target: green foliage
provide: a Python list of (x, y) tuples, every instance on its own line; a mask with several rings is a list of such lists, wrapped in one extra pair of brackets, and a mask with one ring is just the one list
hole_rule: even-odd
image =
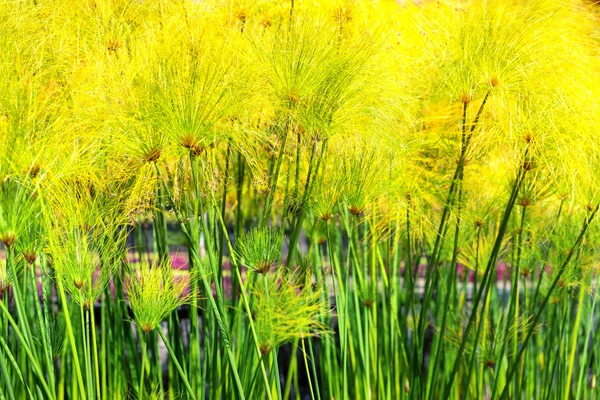
[(345, 0), (315, 2), (262, 0), (150, 1), (110, 0), (0, 1), (0, 399), (289, 398), (335, 399), (596, 398), (594, 383), (600, 367), (599, 340), (595, 327), (600, 226), (596, 223), (600, 175), (600, 86), (593, 81), (600, 71), (597, 6), (575, 0), (405, 2)]
[(194, 299), (192, 294), (188, 292), (189, 280), (175, 280), (170, 263), (164, 263), (160, 265), (151, 265), (146, 262), (141, 262), (136, 270), (132, 271), (131, 276), (127, 282), (128, 300), (134, 315), (135, 322), (139, 325), (143, 332), (149, 332), (159, 327), (160, 323), (166, 319), (171, 313), (184, 304), (192, 304)]
[(236, 252), (242, 263), (252, 271), (262, 274), (268, 273), (280, 259), (284, 236), (280, 230), (275, 228), (255, 228), (247, 233), (236, 242)]
[(257, 282), (256, 286), (249, 289), (254, 301), (254, 308), (253, 317), (258, 339), (258, 344), (262, 354), (265, 355), (285, 343), (289, 343), (297, 339), (302, 339), (327, 334), (327, 327), (320, 322), (324, 308), (321, 297), (319, 292), (313, 290), (312, 286), (304, 287), (296, 286), (292, 281), (281, 275), (274, 275), (260, 278), (263, 282)]

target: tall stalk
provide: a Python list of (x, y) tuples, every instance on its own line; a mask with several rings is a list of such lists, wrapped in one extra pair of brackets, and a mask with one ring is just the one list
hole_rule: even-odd
[(309, 160), (309, 168), (301, 201), (299, 205), (299, 210), (294, 223), (294, 228), (290, 239), (287, 257), (286, 258), (286, 265), (292, 265), (295, 253), (297, 243), (300, 233), (307, 203), (311, 190), (311, 180), (313, 172), (313, 167), (315, 170), (314, 174), (318, 173), (320, 165), (327, 143), (326, 139), (322, 142), (320, 155), (316, 161), (316, 167), (314, 166), (316, 150), (318, 141), (314, 137), (311, 153)]
[(283, 127), (283, 136), (281, 140), (277, 157), (274, 161), (273, 171), (270, 177), (269, 184), (269, 190), (265, 204), (262, 219), (260, 225), (262, 227), (266, 227), (271, 217), (271, 212), (279, 176), (281, 165), (283, 161), (290, 127), (288, 122), (286, 122)]
[[(492, 89), (487, 91), (468, 132), (466, 128), (466, 115), (468, 103), (463, 101), (463, 118), (460, 156), (449, 188), (437, 231), (435, 243), (428, 261), (429, 266), (426, 280), (424, 297), (419, 317), (417, 329), (417, 337), (424, 338), (425, 328), (426, 314), (429, 309), (433, 294), (433, 288), (437, 285), (439, 272), (438, 269), (439, 256), (442, 249), (447, 229), (447, 223), (450, 213), (451, 208), (454, 204), (456, 198), (455, 193), (459, 184), (462, 180), (464, 168), (472, 136), (477, 126)], [(419, 360), (419, 365), (421, 365), (421, 354), (424, 352), (422, 340), (421, 347), (414, 347), (413, 360)]]
[[(538, 323), (545, 308), (549, 301), (553, 291), (558, 284), (558, 283), (575, 253), (580, 247), (584, 237), (592, 221), (596, 215), (600, 206), (599, 202), (592, 210), (589, 215), (584, 221), (580, 232), (578, 236), (562, 264), (559, 268), (557, 273), (549, 288), (547, 293), (533, 318), (531, 323), (533, 327)], [(515, 358), (515, 361), (508, 371), (507, 376), (508, 383), (512, 377), (516, 372), (516, 366), (524, 352), (526, 351), (528, 343), (534, 333), (534, 329), (530, 329), (527, 334), (522, 344), (520, 349)], [(508, 395), (508, 384), (501, 394), (500, 399), (505, 399)]]
[(162, 330), (163, 329), (158, 329), (158, 332), (169, 354), (172, 359), (188, 393), (189, 396), (194, 400), (196, 400), (196, 396), (193, 389), (191, 387), (186, 373), (185, 373), (176, 357), (176, 355), (169, 342)]
[[(489, 257), (481, 284), (472, 305), (472, 310), (467, 324), (464, 330), (463, 335), (455, 361), (447, 382), (444, 394), (445, 397), (449, 396), (450, 391), (454, 383), (454, 379), (460, 365), (469, 334), (476, 317), (479, 304), (482, 299), (485, 301), (490, 288), (493, 282), (492, 275), (501, 247), (511, 214), (524, 178), (527, 172), (527, 170), (522, 164), (518, 170), (516, 179), (513, 185), (511, 195), (506, 205), (490, 257)], [(527, 159), (529, 151), (528, 147), (524, 153), (523, 161)]]
[[(232, 348), (227, 320), (221, 311), (212, 293), (212, 288), (203, 272), (200, 279), (204, 287), (205, 294), (207, 295), (210, 307), (215, 317), (221, 333), (221, 339), (225, 347), (237, 390), (240, 398), (245, 398), (239, 376), (237, 366)], [(191, 241), (192, 237), (183, 221), (171, 194), (165, 182), (159, 167), (155, 164), (156, 171), (167, 196), (175, 213), (176, 217), (185, 236)], [(197, 265), (202, 265), (198, 253), (192, 250), (192, 256)]]

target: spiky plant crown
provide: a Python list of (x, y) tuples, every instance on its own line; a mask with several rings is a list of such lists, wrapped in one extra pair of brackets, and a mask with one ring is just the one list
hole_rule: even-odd
[(196, 156), (200, 156), (206, 148), (226, 139), (229, 122), (227, 118), (242, 104), (235, 96), (243, 92), (233, 85), (237, 77), (235, 67), (225, 56), (231, 53), (226, 38), (218, 35), (204, 27), (189, 25), (189, 30), (169, 38), (169, 45), (156, 50), (156, 59), (154, 68), (144, 72), (136, 80), (134, 89), (138, 96), (139, 115), (143, 122), (152, 126), (153, 130), (167, 133), (173, 145), (179, 145)]
[(142, 388), (143, 392), (143, 394), (139, 395), (130, 394), (127, 398), (127, 399), (134, 400), (138, 398), (143, 396), (143, 398), (150, 400), (161, 400), (168, 396), (158, 387), (154, 388)]
[[(598, 265), (594, 251), (587, 246), (582, 247), (573, 255), (577, 262), (570, 263), (562, 268), (564, 261), (572, 250), (572, 231), (581, 227), (583, 217), (580, 212), (575, 212), (571, 215), (564, 215), (561, 222), (538, 237), (535, 244), (539, 249), (539, 256), (538, 260), (542, 260), (543, 273), (549, 277), (540, 286), (540, 293), (547, 294), (555, 276), (562, 274), (553, 292), (552, 298), (556, 301), (565, 296), (576, 296), (580, 290), (593, 295), (591, 276), (598, 271)], [(588, 240), (594, 240), (594, 233), (591, 233)]]
[(359, 298), (365, 307), (369, 308), (374, 306), (377, 307), (377, 304), (379, 293), (378, 283), (373, 280), (367, 280), (360, 285), (357, 289)]
[(320, 138), (327, 137), (356, 117), (364, 108), (356, 106), (365, 87), (365, 68), (375, 48), (369, 37), (357, 38), (353, 41), (336, 41), (338, 33), (333, 26), (318, 17), (321, 12), (307, 8), (297, 10), (302, 14), (302, 18), (292, 20), (287, 29), (265, 30), (251, 42), (252, 54), (260, 62), (256, 64), (258, 76), (262, 77), (269, 90), (265, 95), (270, 96), (274, 105), (275, 124), (280, 127), (291, 125), (301, 127), (301, 131), (309, 135), (317, 132)]
[(345, 188), (346, 182), (344, 174), (340, 172), (340, 167), (338, 163), (340, 154), (333, 153), (324, 160), (320, 174), (320, 179), (314, 184), (310, 201), (308, 207), (317, 217), (325, 221), (332, 219), (336, 214), (338, 205), (343, 199), (343, 195)]
[(179, 307), (185, 304), (190, 304), (194, 306), (194, 295), (189, 291), (190, 277), (179, 279), (175, 278), (169, 260), (164, 260), (159, 264), (152, 265), (145, 261), (141, 262), (137, 268), (133, 268), (127, 281), (127, 296), (134, 315), (134, 320), (144, 332), (149, 332), (159, 327), (160, 323)]
[[(502, 350), (504, 343), (509, 343), (517, 332), (526, 332), (531, 329), (536, 333), (541, 327), (532, 325), (531, 316), (526, 314), (519, 316), (517, 321), (511, 321), (506, 331), (503, 329), (494, 329), (494, 325), (488, 314), (478, 313), (476, 322), (482, 325), (481, 339), (475, 347), (475, 335), (477, 334), (472, 332), (465, 345), (467, 354), (474, 356), (478, 362), (489, 368), (494, 368), (497, 362), (501, 361)], [(461, 334), (468, 316), (459, 314), (458, 318), (454, 319), (448, 328), (443, 334), (446, 341), (453, 346), (459, 346), (462, 339)], [(501, 326), (507, 321), (501, 316), (499, 326)], [(523, 335), (518, 335), (519, 344), (524, 340)]]
[(381, 186), (385, 170), (380, 163), (381, 159), (377, 155), (375, 147), (361, 145), (359, 141), (357, 148), (348, 148), (339, 166), (340, 172), (343, 176), (344, 185), (342, 189), (341, 198), (345, 206), (351, 214), (357, 216), (364, 212), (369, 205), (371, 205), (381, 192)]
[[(236, 1), (107, 1), (65, 2), (41, 0), (0, 3), (0, 185), (11, 186), (0, 199), (0, 241), (22, 256), (14, 260), (17, 273), (46, 246), (53, 256), (56, 275), (76, 300), (89, 306), (126, 254), (123, 244), (125, 227), (164, 209), (168, 190), (187, 223), (207, 212), (210, 227), (216, 212), (214, 198), (224, 195), (226, 221), (239, 209), (241, 226), (258, 214), (264, 193), (276, 191), (273, 211), (295, 218), (302, 212), (303, 180), (308, 174), (312, 144), (325, 149), (322, 163), (313, 175), (312, 196), (307, 209), (328, 224), (306, 217), (300, 226), (319, 245), (326, 239), (325, 226), (334, 229), (334, 247), (342, 245), (340, 255), (347, 255), (343, 230), (349, 213), (359, 214), (375, 260), (383, 238), (397, 240), (398, 264), (414, 254), (416, 263), (435, 246), (442, 212), (448, 207), (450, 224), (460, 224), (459, 246), (452, 248), (454, 229), (449, 229), (438, 258), (442, 265), (458, 253), (459, 262), (482, 273), (492, 251), (503, 208), (509, 199), (517, 171), (527, 170), (516, 204), (528, 213), (522, 235), (520, 273), (547, 264), (539, 295), (545, 295), (583, 220), (598, 200), (600, 85), (589, 84), (600, 69), (587, 11), (574, 0), (423, 2), (419, 5), (345, 0), (324, 2)], [(305, 336), (308, 314), (317, 312), (298, 303), (313, 288), (310, 263), (304, 258), (276, 284), (267, 272), (281, 259), (281, 234), (252, 232), (236, 239), (243, 263), (269, 280), (266, 292), (260, 284), (252, 289), (262, 350), (266, 353), (284, 340)], [(592, 250), (600, 239), (599, 228), (592, 225), (585, 238), (584, 248), (566, 269), (558, 286), (559, 295), (590, 290), (590, 275), (597, 269)], [(170, 282), (168, 275), (132, 272), (132, 286), (149, 278), (145, 329), (158, 326), (149, 314), (155, 311), (152, 294)], [(489, 340), (492, 321), (484, 321), (483, 344), (472, 344), (473, 329), (467, 339), (466, 354), (483, 350), (482, 363), (497, 358), (502, 332)], [(519, 215), (514, 211), (497, 258), (507, 262), (518, 245)], [(376, 278), (354, 285), (363, 304), (376, 301)], [(458, 163), (464, 161), (460, 199), (446, 196)], [(424, 313), (396, 322), (411, 330), (434, 323)], [(465, 330), (461, 317), (441, 337), (455, 344)], [(17, 280), (0, 267), (0, 289)], [(283, 162), (279, 179), (270, 180), (280, 150)], [(106, 194), (100, 198), (82, 189), (82, 183)], [(465, 136), (470, 140), (463, 160), (459, 155)], [(175, 294), (160, 301), (173, 308)], [(240, 188), (232, 189), (233, 176), (240, 177)], [(351, 360), (354, 341), (346, 341)]]
[[(450, 178), (455, 166), (463, 128), (462, 109), (466, 107), (466, 133), (475, 127), (466, 159), (465, 178), (467, 191), (476, 187), (474, 180), (487, 188), (479, 193), (496, 192), (504, 187), (496, 185), (510, 175), (525, 146), (523, 139), (527, 132), (531, 133), (535, 141), (531, 154), (538, 165), (546, 165), (545, 178), (562, 191), (581, 194), (598, 180), (590, 165), (598, 148), (589, 127), (597, 125), (595, 91), (587, 85), (588, 68), (597, 69), (587, 38), (590, 22), (586, 12), (572, 5), (566, 6), (562, 2), (541, 0), (517, 5), (509, 10), (503, 2), (462, 3), (457, 9), (433, 4), (411, 9), (424, 39), (422, 45), (430, 50), (431, 58), (415, 58), (413, 68), (418, 71), (410, 88), (421, 88), (421, 108), (412, 115), (421, 123), (412, 134), (419, 136), (412, 154), (426, 155), (426, 163), (421, 166), (412, 162), (409, 168), (422, 167), (418, 174), (427, 178), (429, 184), (439, 181), (441, 188)], [(494, 213), (476, 217), (471, 211), (478, 208), (473, 197), (466, 199), (463, 207), (470, 210), (463, 218), (474, 219), (495, 219)], [(443, 189), (437, 199), (428, 199), (436, 209), (446, 201)], [(477, 125), (473, 127), (474, 119), (487, 94), (487, 100)], [(575, 117), (574, 109), (583, 111), (583, 115)], [(486, 179), (476, 177), (487, 170)], [(437, 193), (434, 186), (428, 195)], [(436, 219), (435, 215), (427, 215), (427, 219)], [(562, 77), (569, 74), (568, 83)]]
[[(66, 322), (63, 315), (50, 312), (47, 316), (46, 334), (48, 334), (48, 340), (50, 345), (52, 358), (55, 360), (61, 355), (67, 341)], [(35, 335), (34, 337), (39, 345), (45, 345), (42, 340), (43, 336), (40, 330), (44, 328), (38, 324), (34, 324), (34, 329)]]
[[(486, 263), (493, 249), (494, 243), (494, 233), (485, 230), (480, 232), (480, 234), (475, 233), (469, 236), (472, 240), (468, 242), (465, 246), (461, 247), (458, 256), (458, 262), (467, 268), (482, 276), (485, 269)], [(501, 260), (508, 250), (509, 240), (507, 237), (501, 244), (500, 255), (499, 257)], [(450, 258), (452, 254), (447, 254), (446, 257)]]
[(253, 271), (261, 274), (265, 274), (271, 270), (280, 259), (284, 236), (280, 229), (274, 228), (255, 228), (248, 232), (236, 242), (236, 252), (242, 264)]
[(319, 317), (328, 313), (320, 293), (309, 287), (302, 289), (281, 274), (263, 275), (259, 280), (266, 280), (266, 282), (257, 282), (250, 291), (253, 298), (253, 316), (260, 349), (263, 354), (268, 354), (271, 350), (295, 339), (300, 339), (327, 334), (327, 328), (320, 322)]
[(116, 269), (121, 263), (125, 253), (124, 243), (127, 232), (126, 213), (119, 201), (119, 196), (111, 195), (109, 188), (96, 181), (78, 181), (62, 187), (61, 191), (53, 192), (49, 202), (51, 208), (46, 211), (50, 224), (48, 239), (48, 251), (52, 257), (52, 265), (58, 278), (62, 280), (66, 288), (75, 300), (89, 309), (103, 291)]
[(523, 187), (517, 199), (517, 205), (527, 208), (535, 205), (546, 200), (552, 196), (555, 189), (547, 178), (547, 174), (537, 171), (536, 172), (528, 174), (524, 180)]
[(40, 217), (40, 209), (38, 200), (34, 189), (14, 178), (10, 178), (0, 183), (0, 239), (8, 249), (16, 244), (22, 245), (26, 247), (29, 242), (29, 236), (34, 236), (38, 233), (38, 220)]
[(293, 266), (286, 265), (285, 270), (285, 275), (287, 279), (301, 290), (307, 287), (312, 289), (312, 286), (319, 283), (315, 281), (314, 266), (313, 262), (308, 255), (301, 255), (298, 260), (297, 265)]

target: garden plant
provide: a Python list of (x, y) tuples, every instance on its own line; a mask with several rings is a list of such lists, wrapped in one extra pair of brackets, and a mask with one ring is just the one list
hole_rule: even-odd
[(365, 0), (0, 0), (0, 400), (223, 399), (597, 399), (600, 353), (597, 304), (600, 236), (600, 51), (600, 14), (593, 3), (570, 0), (371, 1)]

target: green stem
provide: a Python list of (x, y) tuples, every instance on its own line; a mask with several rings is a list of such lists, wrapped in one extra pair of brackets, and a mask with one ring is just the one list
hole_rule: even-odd
[[(297, 242), (301, 231), (305, 208), (311, 191), (311, 179), (313, 170), (317, 144), (317, 140), (315, 138), (313, 145), (309, 162), (309, 166), (303, 194), (294, 226), (294, 230), (290, 238), (286, 260), (286, 265), (292, 265), (295, 253)], [(317, 174), (326, 146), (327, 142), (323, 141), (321, 148), (321, 152), (317, 161), (316, 172)]]
[(57, 277), (57, 285), (61, 299), (63, 307), (63, 312), (65, 316), (67, 331), (69, 338), (73, 355), (72, 359), (74, 364), (77, 380), (81, 394), (82, 399), (83, 398), (87, 397), (83, 380), (81, 368), (78, 355), (76, 343), (69, 311), (61, 277)]
[[(215, 301), (214, 297), (212, 293), (212, 288), (206, 277), (202, 275), (201, 280), (204, 287), (204, 290), (208, 298), (209, 304), (218, 324), (221, 334), (221, 339), (225, 347), (229, 362), (230, 362), (233, 376), (241, 399), (245, 398), (239, 375), (237, 366), (232, 349), (228, 331), (227, 320), (221, 312), (218, 305)], [(162, 178), (162, 174), (158, 166), (155, 163), (155, 168), (165, 191), (168, 195), (169, 202), (170, 202), (180, 226), (184, 234), (188, 240), (193, 240), (174, 202), (166, 183)], [(191, 253), (194, 261), (197, 265), (201, 265), (201, 261), (197, 252), (192, 249)]]
[(26, 353), (30, 361), (32, 367), (39, 379), (41, 385), (49, 399), (56, 399), (45, 380), (45, 377), (32, 351), (23, 334), (19, 328), (15, 321), (10, 314), (3, 301), (0, 301), (0, 307), (4, 313), (7, 319), (13, 328), (19, 339), (22, 343), (22, 346)]
[[(1, 372), (5, 382), (5, 389), (9, 400), (15, 400), (14, 391), (13, 393), (12, 385), (8, 371), (6, 365), (3, 354), (5, 350), (0, 351), (0, 372)], [(2, 340), (4, 349), (8, 348), (7, 347), (2, 336), (0, 336), (0, 340)], [(0, 388), (4, 390), (4, 387), (0, 386)]]
[[(309, 385), (310, 395), (311, 393), (311, 399), (315, 399), (315, 398), (311, 376), (309, 369), (309, 363), (308, 363), (305, 345), (305, 339), (301, 339), (303, 356), (306, 370), (307, 377)], [(314, 362), (311, 358), (311, 360), (313, 363), (313, 369), (314, 367)]]
[[(525, 224), (526, 213), (527, 207), (522, 207), (521, 218), (516, 240), (516, 254), (512, 270), (511, 289), (510, 296), (510, 304), (509, 309), (505, 316), (503, 335), (504, 338), (508, 338), (510, 333), (511, 323), (512, 321), (512, 336), (513, 354), (516, 354), (518, 350), (519, 324), (519, 282), (520, 264), (522, 248), (522, 237)], [(509, 340), (505, 339), (502, 343), (502, 347), (500, 353), (499, 360), (496, 366), (497, 370), (501, 370)], [(491, 392), (491, 397), (494, 397), (500, 381), (501, 374), (496, 374)]]
[(284, 128), (284, 132), (282, 142), (280, 146), (278, 156), (274, 168), (273, 176), (271, 177), (269, 185), (269, 192), (266, 199), (265, 206), (260, 226), (263, 227), (267, 226), (269, 221), (272, 208), (272, 205), (277, 185), (279, 174), (280, 168), (283, 160), (283, 156), (285, 152), (288, 135), (288, 128), (287, 123)]
[[(4, 338), (5, 337), (0, 336), (0, 345), (3, 349), (11, 364), (17, 376), (25, 388), (30, 398), (33, 399), (33, 396), (29, 387), (27, 383), (24, 379), (20, 368), (12, 354)], [(6, 372), (5, 378), (8, 384), (9, 395), (12, 395), (14, 399), (14, 396), (12, 393), (12, 383), (10, 380), (10, 375)], [(2, 367), (3, 373), (6, 368), (4, 365), (3, 357), (0, 353), (0, 362), (2, 363)], [(4, 302), (0, 301), (0, 305)]]
[(94, 392), (95, 388), (93, 381), (93, 375), (91, 363), (91, 350), (89, 340), (90, 335), (89, 328), (89, 315), (84, 310), (83, 305), (80, 301), (80, 313), (82, 332), (81, 330), (82, 336), (84, 359), (86, 370), (86, 384), (89, 389), (88, 394), (89, 399), (92, 400), (94, 396)]
[[(585, 368), (588, 366), (588, 361), (591, 356), (588, 351), (589, 346), (591, 341), (585, 339), (583, 353), (583, 359), (580, 364), (579, 377), (576, 392), (575, 399), (578, 400), (581, 398), (581, 390), (584, 385), (584, 381), (586, 378)], [(588, 318), (587, 325), (588, 327), (585, 333), (585, 338), (588, 338), (592, 336), (592, 331), (595, 327), (594, 325), (595, 309), (597, 298), (597, 296), (593, 296), (591, 307), (588, 313), (589, 317)]]
[[(169, 343), (160, 326), (157, 330), (176, 368), (177, 369), (189, 395), (193, 400), (197, 400), (195, 394), (189, 383), (187, 376), (183, 370), (179, 362), (176, 357), (175, 353)], [(143, 371), (142, 374), (143, 376)]]
[(446, 295), (441, 307), (439, 309), (442, 314), (440, 329), (440, 332), (432, 350), (434, 357), (432, 358), (430, 371), (433, 372), (428, 377), (427, 391), (429, 391), (427, 398), (430, 398), (434, 393), (432, 379), (437, 376), (438, 360), (441, 354), (443, 348), (444, 340), (443, 336), (446, 331), (447, 316), (450, 305), (450, 300), (454, 287), (452, 284), (455, 280), (457, 270), (460, 232), (460, 220), (462, 189), (462, 177), (458, 184), (458, 191), (457, 200), (458, 206), (456, 218), (453, 249), (452, 258), (445, 285)]
[(92, 302), (90, 310), (87, 311), (91, 318), (91, 326), (90, 326), (92, 338), (93, 358), (95, 374), (96, 386), (96, 392), (97, 390), (96, 397), (99, 399), (101, 396), (99, 366), (98, 357), (97, 336), (95, 320), (95, 314), (94, 305)]
[[(451, 372), (447, 382), (445, 392), (443, 397), (447, 399), (454, 383), (455, 377), (462, 360), (462, 355), (466, 346), (468, 337), (476, 316), (479, 304), (482, 299), (485, 301), (493, 280), (491, 275), (497, 260), (512, 211), (523, 180), (527, 171), (521, 166), (518, 171), (517, 177), (510, 197), (504, 212), (489, 260), (479, 289), (473, 302), (472, 311), (464, 331), (462, 340)], [(527, 158), (529, 148), (527, 148), (524, 155), (523, 159)]]
[[(48, 374), (49, 385), (52, 390), (54, 396), (56, 397), (55, 382), (55, 376), (54, 365), (52, 359), (52, 347), (49, 340), (50, 332), (48, 326), (48, 318), (49, 312), (47, 304), (47, 297), (45, 287), (43, 280), (44, 275), (44, 268), (43, 261), (41, 258), (40, 262), (41, 274), (40, 278), (42, 297), (42, 301), (46, 312), (42, 312), (42, 307), (41, 307), (37, 290), (33, 289), (33, 298), (38, 319), (42, 328), (40, 329), (44, 350), (44, 358), (46, 365), (47, 374)], [(37, 282), (35, 270), (35, 266), (33, 264), (32, 269), (34, 288), (37, 288)]]
[(568, 361), (567, 377), (565, 387), (564, 400), (570, 400), (571, 383), (575, 361), (575, 355), (577, 350), (578, 340), (578, 336), (581, 319), (585, 297), (585, 290), (580, 286), (579, 293), (577, 311), (574, 323), (573, 331), (571, 335), (570, 350)]
[[(539, 321), (544, 310), (549, 301), (553, 291), (564, 273), (575, 252), (578, 250), (589, 227), (597, 212), (600, 207), (600, 203), (598, 203), (587, 218), (585, 220), (579, 235), (574, 243), (567, 256), (557, 273), (555, 278), (550, 286), (544, 299), (539, 307), (537, 312), (532, 320), (531, 326), (535, 327)], [(510, 380), (516, 371), (516, 364), (527, 348), (527, 345), (535, 330), (532, 327), (529, 331), (518, 353), (515, 358), (515, 362), (507, 374), (507, 382), (510, 382)], [(500, 397), (501, 400), (507, 398), (508, 394), (508, 385), (506, 385)]]
[[(146, 334), (145, 331), (139, 335), (140, 339), (142, 360), (141, 363), (141, 369), (139, 381), (139, 386), (138, 392), (139, 400), (143, 400), (144, 395), (145, 393), (144, 386), (145, 372), (147, 356), (147, 346), (145, 338)], [(160, 326), (158, 329), (161, 330)]]
[[(260, 366), (268, 399), (272, 400), (269, 381), (267, 376), (266, 369), (260, 348), (258, 338), (255, 327), (253, 322), (250, 304), (246, 294), (246, 288), (241, 276), (239, 265), (235, 256), (232, 244), (227, 235), (226, 234), (228, 248), (230, 253), (231, 263), (234, 267), (237, 281), (239, 285), (243, 303), (248, 319), (248, 321), (253, 338), (254, 343), (257, 356), (260, 361)], [(226, 227), (223, 219), (220, 218), (221, 227), (226, 232)]]

